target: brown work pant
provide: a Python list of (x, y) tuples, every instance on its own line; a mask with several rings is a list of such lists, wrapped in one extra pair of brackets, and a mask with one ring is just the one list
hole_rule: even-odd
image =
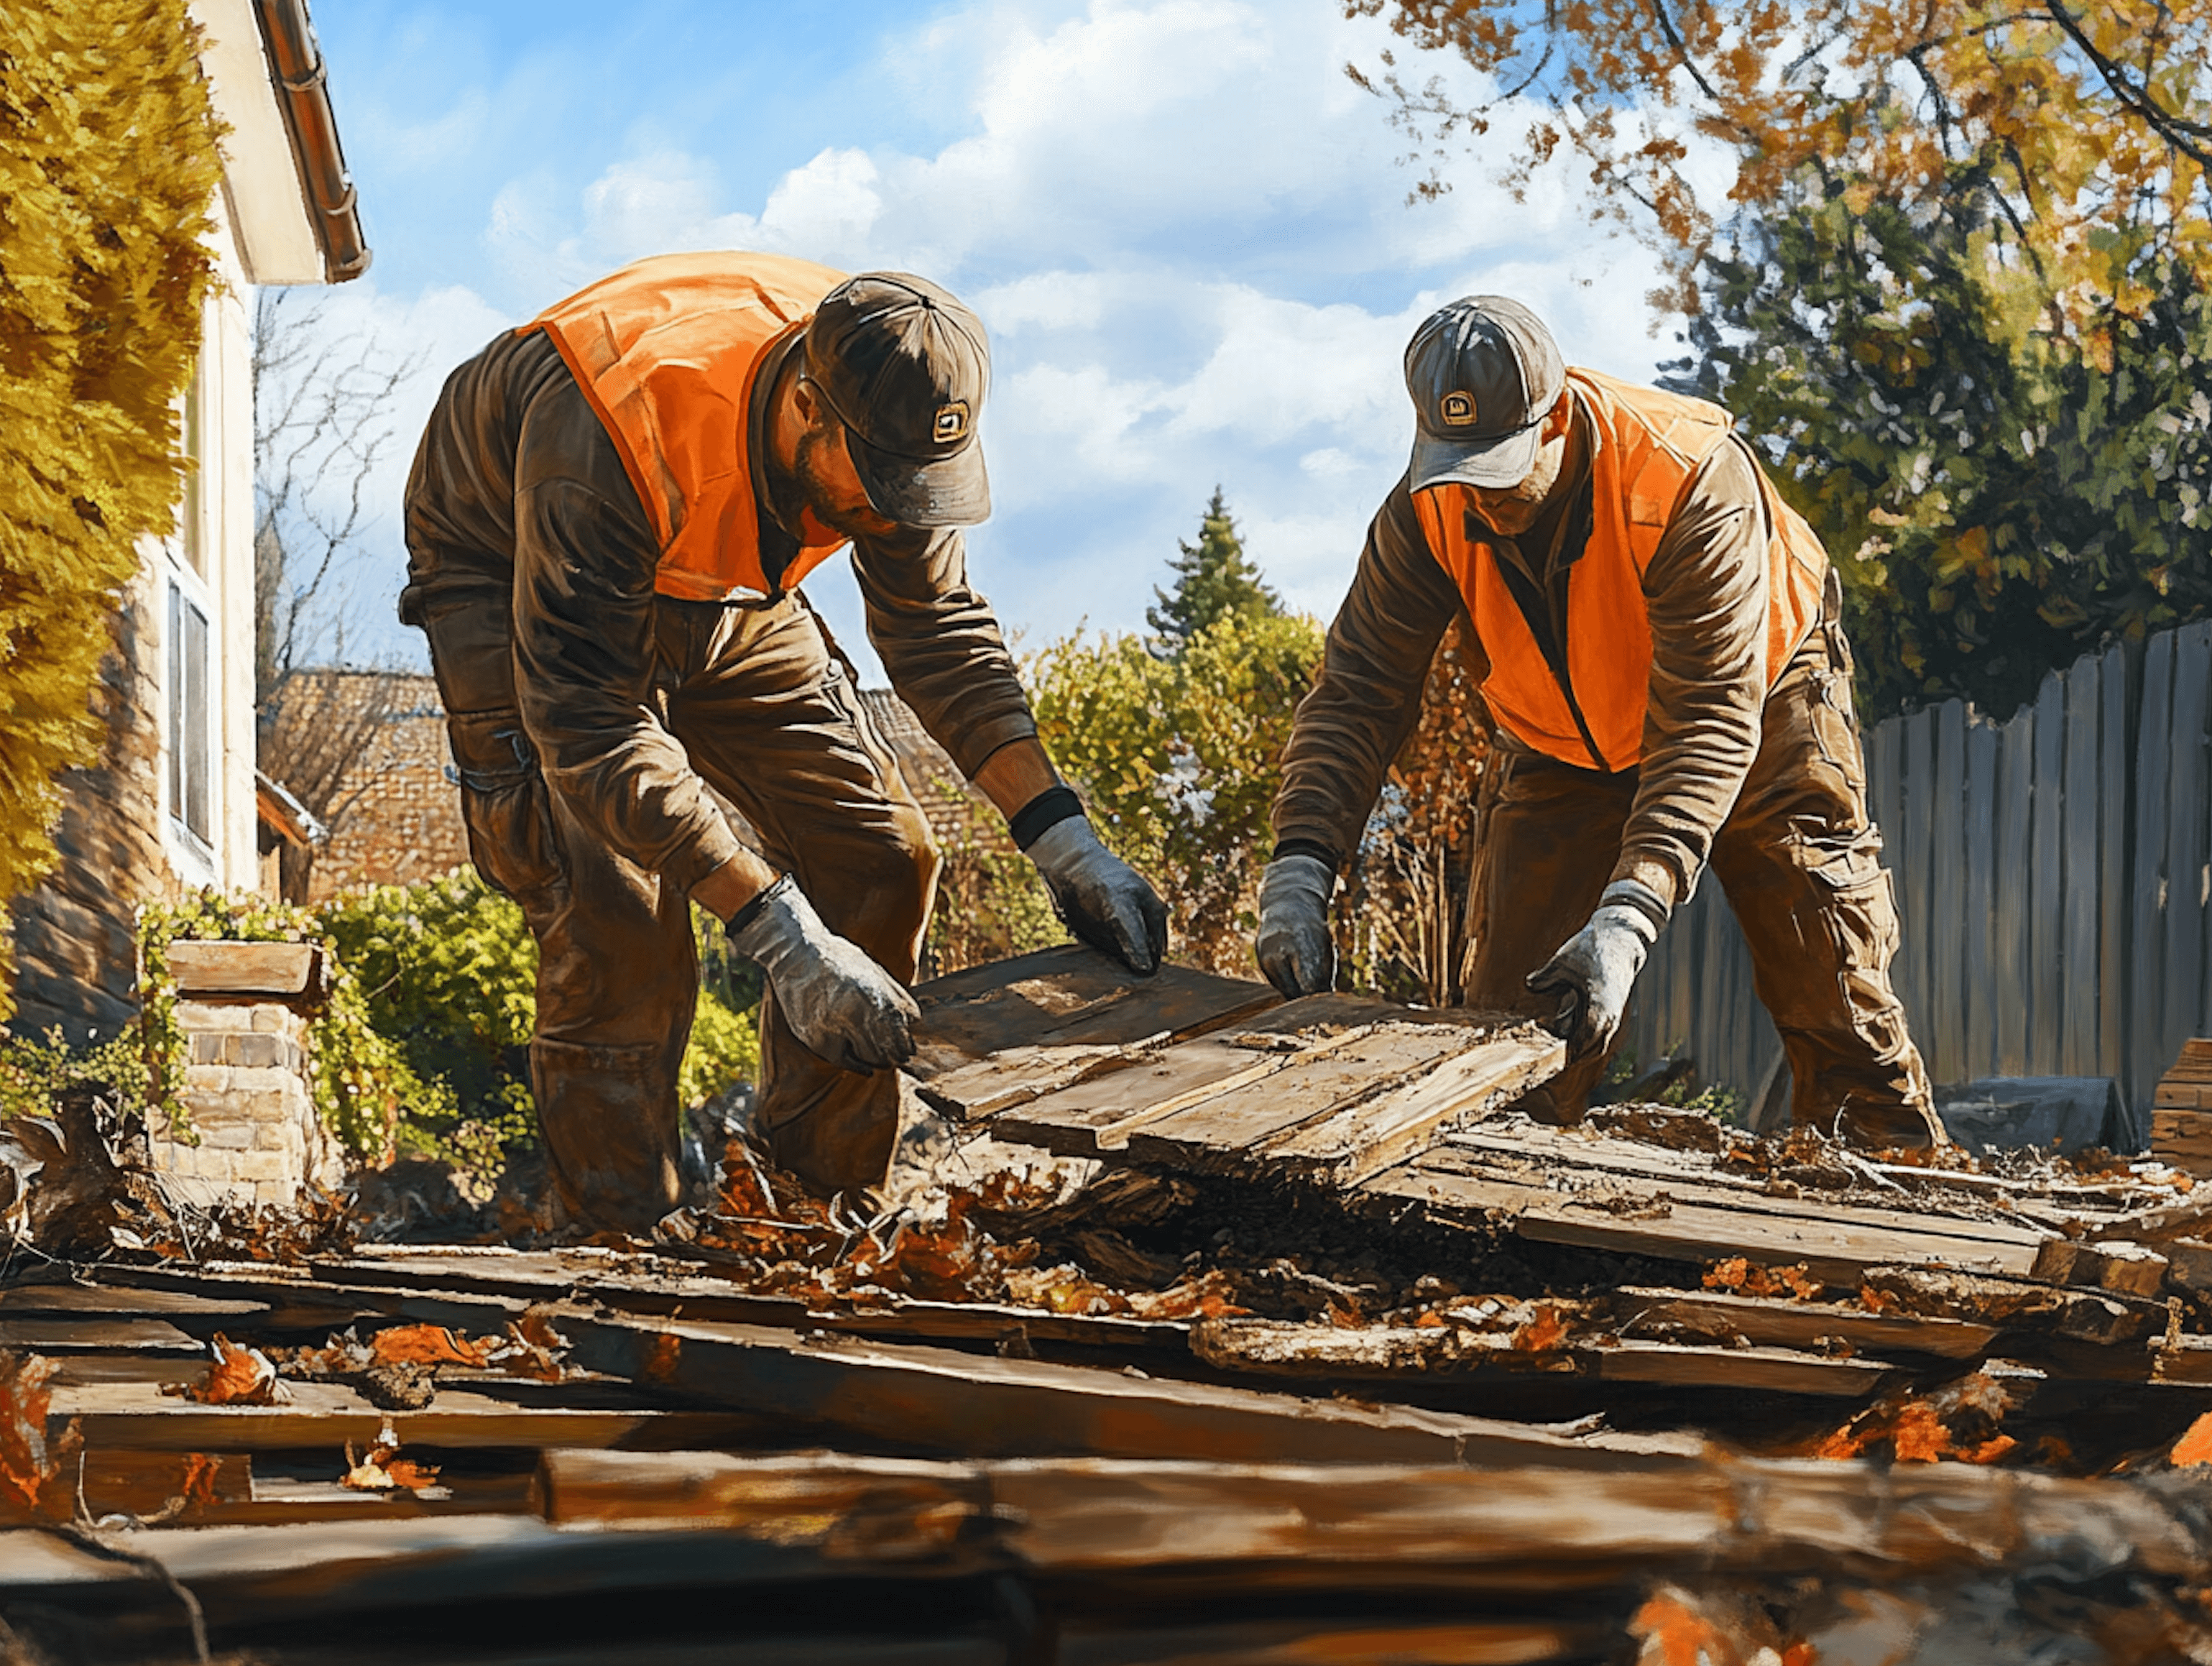
[[(1823, 626), (1794, 658), (1765, 702), (1761, 745), (1735, 807), (1718, 832), (1710, 857), (1751, 949), (1755, 990), (1780, 1031), (1792, 1075), (1792, 1119), (1866, 1144), (1916, 1147), (1942, 1141), (1924, 1069), (1887, 974), (1899, 933), (1890, 878), (1879, 865), (1881, 837), (1866, 813), (1864, 765), (1851, 699), (1850, 651), (1839, 628)], [(1587, 922), (1616, 863), (1638, 775), (1580, 769), (1538, 755), (1501, 752), (1481, 799), (1465, 994), (1468, 1005), (1548, 1018), (1558, 1000), (1533, 995), (1523, 981)], [(1610, 1061), (1612, 1049), (1571, 1066), (1526, 1104), (1546, 1119), (1578, 1121)]]
[[(698, 991), (689, 898), (607, 847), (540, 775), (514, 703), (507, 599), (478, 594), (431, 611), (424, 623), (447, 715), (473, 861), (488, 882), (517, 898), (540, 949), (532, 1073), (539, 1122), (563, 1203), (592, 1223), (644, 1230), (678, 1202), (677, 1083)], [(667, 600), (657, 603), (658, 699), (665, 726), (687, 750), (692, 767), (750, 821), (768, 862), (793, 877), (824, 921), (902, 982), (912, 980), (939, 868), (927, 823), (858, 698), (848, 668), (805, 602), (795, 596), (757, 610)], [(882, 1180), (897, 1128), (896, 1073), (851, 1073), (823, 1062), (798, 1043), (769, 994), (763, 1001), (762, 1078), (756, 1119), (775, 1160), (823, 1193)]]

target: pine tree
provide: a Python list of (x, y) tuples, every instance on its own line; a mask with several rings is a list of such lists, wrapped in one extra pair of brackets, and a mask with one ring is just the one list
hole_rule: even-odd
[(1203, 517), (1197, 544), (1178, 541), (1180, 556), (1169, 562), (1176, 576), (1172, 593), (1154, 587), (1158, 605), (1147, 609), (1147, 623), (1170, 654), (1179, 654), (1199, 632), (1225, 617), (1252, 620), (1281, 616), (1280, 599), (1261, 578), (1256, 566), (1247, 557), (1220, 486), (1217, 485)]

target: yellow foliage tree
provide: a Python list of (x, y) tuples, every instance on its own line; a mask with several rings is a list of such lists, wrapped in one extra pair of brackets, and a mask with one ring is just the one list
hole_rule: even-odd
[(0, 897), (14, 897), (52, 866), (57, 772), (88, 757), (100, 735), (91, 697), (122, 593), (137, 567), (137, 540), (171, 532), (181, 483), (175, 403), (198, 354), (201, 305), (213, 268), (204, 239), (220, 176), (215, 121), (198, 65), (198, 33), (182, 0), (25, 0), (0, 8), (0, 375), (9, 404), (0, 453)]
[[(1525, 186), (1532, 169), (1563, 150), (1580, 153), (1599, 189), (1599, 211), (1633, 222), (1668, 253), (1675, 285), (1656, 299), (1695, 312), (1697, 269), (1720, 220), (1738, 208), (1759, 213), (1787, 201), (1808, 173), (1848, 182), (1862, 201), (1929, 210), (1972, 180), (1989, 188), (2019, 264), (2053, 325), (2081, 325), (2112, 306), (2132, 314), (2150, 299), (2142, 275), (2146, 254), (2160, 254), (2212, 276), (2212, 0), (1570, 0), (1534, 8), (1513, 0), (1344, 0), (1348, 15), (1383, 15), (1398, 35), (1420, 49), (1455, 53), (1487, 77), (1496, 97), (1474, 105), (1455, 103), (1437, 79), (1415, 86), (1389, 52), (1378, 68), (1351, 67), (1355, 81), (1397, 98), (1401, 120), (1425, 143), (1484, 135), (1500, 111), (1536, 104), (1507, 177)], [(1697, 187), (1688, 167), (1692, 134), (1732, 149), (1735, 168), (1723, 205)], [(1416, 191), (1431, 195), (1449, 186), (1433, 171)]]

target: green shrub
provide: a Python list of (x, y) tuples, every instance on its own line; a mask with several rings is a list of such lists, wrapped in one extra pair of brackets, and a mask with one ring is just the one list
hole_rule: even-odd
[[(58, 772), (89, 758), (100, 736), (93, 705), (100, 660), (112, 648), (117, 600), (139, 568), (139, 540), (170, 532), (181, 486), (175, 398), (187, 383), (199, 344), (202, 302), (212, 275), (209, 210), (221, 181), (215, 122), (195, 54), (201, 39), (183, 0), (76, 0), (0, 7), (0, 380), (6, 387), (7, 420), (0, 460), (0, 899), (26, 890), (53, 865)], [(7, 971), (12, 943), (0, 933), (0, 975)], [(0, 1018), (13, 1003), (0, 976)]]

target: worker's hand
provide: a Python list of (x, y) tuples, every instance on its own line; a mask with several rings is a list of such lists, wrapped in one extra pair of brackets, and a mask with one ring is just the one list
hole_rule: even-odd
[(1336, 875), (1331, 866), (1310, 854), (1294, 854), (1276, 858), (1266, 868), (1261, 883), (1255, 953), (1263, 973), (1286, 998), (1327, 992), (1334, 987), (1335, 953), (1328, 921), (1328, 909)]
[(1617, 881), (1607, 887), (1589, 923), (1525, 981), (1534, 993), (1562, 996), (1559, 1012), (1546, 1025), (1568, 1042), (1570, 1059), (1582, 1059), (1607, 1048), (1617, 1031), (1636, 978), (1669, 911), (1650, 890), (1632, 879)]
[(820, 1059), (842, 1069), (861, 1074), (903, 1063), (916, 1050), (910, 1028), (921, 1012), (910, 994), (859, 946), (829, 929), (787, 875), (762, 892), (731, 922), (730, 940), (735, 950), (759, 964), (775, 995), (776, 1006), (800, 1043)]
[(1167, 909), (1150, 883), (1101, 843), (1086, 818), (1077, 814), (1054, 823), (1030, 843), (1025, 851), (1045, 881), (1059, 916), (1079, 939), (1116, 958), (1139, 976), (1151, 976), (1159, 965), (1168, 941)]

